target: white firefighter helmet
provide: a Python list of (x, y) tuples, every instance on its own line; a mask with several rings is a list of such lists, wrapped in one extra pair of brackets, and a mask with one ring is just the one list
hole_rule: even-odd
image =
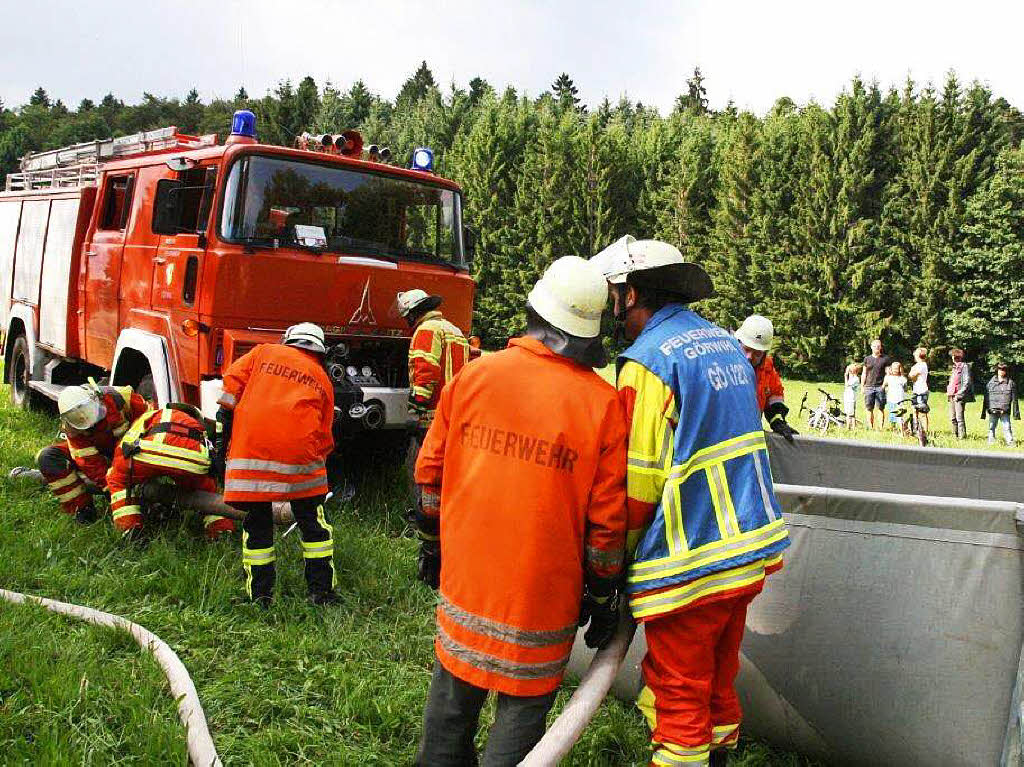
[(601, 317), (608, 300), (608, 289), (606, 281), (599, 270), (582, 258), (575, 256), (565, 256), (553, 262), (528, 295), (528, 304), (539, 316), (552, 325), (570, 335), (582, 338), (596, 338), (600, 333)]
[(657, 240), (637, 240), (630, 235), (626, 235), (594, 256), (591, 261), (612, 285), (628, 283), (643, 285), (679, 295), (681, 301), (687, 303), (712, 296), (714, 292), (710, 277), (703, 268), (696, 264), (685, 261), (679, 249), (668, 243)]
[(297, 347), (322, 354), (326, 353), (325, 337), (323, 329), (314, 323), (304, 322), (289, 327), (286, 331), (283, 340), (283, 344)]
[(441, 304), (442, 300), (439, 296), (430, 295), (421, 289), (413, 289), (403, 292), (399, 292), (396, 297), (396, 303), (398, 314), (403, 317), (407, 317), (413, 310), (420, 308), (428, 311), (435, 308)]
[(60, 393), (58, 399), (58, 408), (61, 419), (70, 427), (78, 431), (85, 431), (95, 426), (106, 414), (97, 389), (91, 385), (67, 386)]
[(775, 334), (773, 324), (768, 318), (761, 315), (754, 314), (746, 318), (734, 334), (737, 340), (746, 347), (759, 351), (769, 351)]

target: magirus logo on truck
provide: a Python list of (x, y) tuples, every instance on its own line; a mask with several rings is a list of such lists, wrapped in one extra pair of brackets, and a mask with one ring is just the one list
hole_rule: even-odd
[(318, 136), (303, 133), (292, 148), (258, 144), (252, 113), (236, 112), (229, 137), (221, 145), (215, 136), (188, 136), (169, 128), (25, 156), (0, 195), (0, 313), (6, 374), (16, 404), (27, 408), (35, 397), (55, 398), (63, 386), (108, 376), (113, 384), (134, 386), (158, 404), (176, 401), (197, 405), (212, 419), (226, 366), (258, 343), (278, 341), (287, 326), (306, 320), (322, 325), (328, 336), (327, 369), (334, 385), (338, 412), (334, 430), (339, 438), (374, 429), (404, 429), (409, 423), (407, 358), (410, 330), (394, 309), (395, 294), (415, 287), (443, 297), (446, 316), (469, 335), (475, 286), (468, 272), (473, 240), (463, 225), (460, 187), (434, 174), (431, 150), (417, 147), (408, 169), (391, 165), (389, 150), (364, 146), (358, 132)]

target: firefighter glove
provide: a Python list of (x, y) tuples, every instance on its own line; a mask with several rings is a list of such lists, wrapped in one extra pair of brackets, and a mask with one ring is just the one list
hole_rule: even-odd
[(786, 417), (789, 411), (788, 407), (782, 402), (776, 402), (769, 405), (765, 410), (765, 415), (768, 420), (771, 429), (782, 436), (792, 444), (794, 441), (793, 436), (798, 432), (786, 422)]
[(210, 475), (222, 479), (225, 473), (226, 460), (233, 422), (233, 412), (222, 407), (217, 411), (215, 433), (211, 458)]
[(421, 543), (418, 564), (418, 579), (434, 590), (439, 588), (440, 581), (441, 559), (440, 541), (423, 539)]
[(607, 645), (615, 634), (619, 619), (620, 591), (614, 588), (608, 595), (601, 597), (595, 595), (587, 588), (582, 602), (578, 626), (582, 627), (589, 622), (589, 627), (585, 633), (584, 638), (587, 647), (594, 649), (601, 649)]

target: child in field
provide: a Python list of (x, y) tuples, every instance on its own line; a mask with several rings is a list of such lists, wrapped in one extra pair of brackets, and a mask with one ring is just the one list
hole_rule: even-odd
[(907, 379), (904, 373), (901, 363), (897, 361), (891, 364), (886, 375), (883, 380), (883, 386), (885, 390), (886, 402), (889, 418), (889, 422), (894, 428), (900, 428), (895, 411), (899, 408), (905, 408), (907, 404), (902, 401), (906, 398)]
[(929, 402), (928, 367), (927, 363), (928, 349), (924, 347), (920, 347), (914, 351), (915, 364), (911, 367), (908, 376), (912, 384), (912, 403), (926, 433), (929, 429)]
[(843, 401), (844, 413), (846, 417), (846, 427), (851, 430), (854, 426), (856, 418), (856, 408), (857, 396), (861, 386), (861, 373), (863, 369), (863, 365), (859, 363), (852, 363), (846, 367), (844, 374), (844, 384)]

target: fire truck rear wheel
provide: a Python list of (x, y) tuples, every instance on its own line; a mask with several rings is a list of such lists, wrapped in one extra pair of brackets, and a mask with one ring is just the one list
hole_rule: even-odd
[(11, 363), (7, 381), (11, 384), (11, 396), (12, 402), (16, 407), (26, 410), (38, 408), (38, 397), (29, 387), (29, 349), (27, 340), (24, 335), (20, 335), (15, 338), (11, 348)]

